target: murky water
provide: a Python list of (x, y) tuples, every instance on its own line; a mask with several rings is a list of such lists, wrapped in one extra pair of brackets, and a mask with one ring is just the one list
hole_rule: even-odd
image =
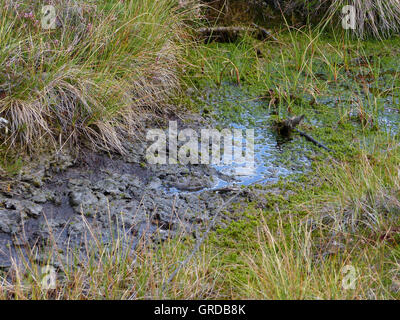
[[(310, 143), (298, 135), (293, 135), (291, 140), (284, 140), (275, 134), (270, 117), (269, 102), (260, 99), (252, 93), (248, 86), (237, 86), (226, 82), (221, 87), (205, 89), (201, 101), (204, 113), (216, 119), (214, 127), (220, 131), (224, 129), (238, 129), (242, 131), (242, 138), (234, 139), (234, 148), (243, 148), (243, 157), (246, 143), (246, 130), (254, 129), (254, 166), (250, 168), (245, 166), (234, 158), (232, 163), (213, 165), (219, 173), (234, 178), (234, 184), (247, 185), (265, 179), (263, 183), (276, 182), (281, 178), (296, 174), (306, 173), (311, 167), (311, 156), (315, 152)], [(297, 97), (300, 102), (306, 109), (308, 123), (315, 127), (335, 127), (342, 120), (351, 122), (359, 139), (361, 148), (366, 147), (370, 141), (374, 141), (377, 134), (387, 134), (393, 136), (399, 135), (400, 111), (400, 90), (394, 85), (393, 74), (399, 72), (389, 67), (388, 71), (384, 71), (376, 81), (364, 81), (361, 85), (356, 76), (363, 72), (354, 67), (352, 78), (335, 82), (327, 82), (327, 88), (323, 94), (319, 94), (316, 100), (304, 92)], [(233, 183), (222, 177), (214, 177), (215, 183), (211, 189), (222, 188)], [(330, 117), (321, 115), (321, 111), (307, 105), (312, 102), (328, 108)]]
[[(234, 177), (238, 185), (248, 185), (265, 178), (265, 182), (274, 182), (278, 181), (280, 177), (287, 177), (288, 175), (301, 173), (310, 168), (311, 162), (307, 156), (308, 150), (306, 144), (299, 136), (292, 140), (284, 141), (273, 132), (269, 118), (268, 103), (259, 99), (252, 97), (242, 88), (238, 86), (227, 85), (218, 89), (209, 90), (206, 95), (205, 99), (205, 103), (216, 111), (216, 116), (221, 129), (227, 128), (234, 129), (240, 129), (243, 133), (243, 140), (246, 140), (245, 129), (254, 129), (254, 165), (253, 169), (248, 169), (245, 165), (236, 162), (234, 156), (232, 164), (224, 165), (213, 165), (221, 173)], [(214, 188), (221, 188), (231, 183), (220, 179), (216, 179), (217, 181)], [(238, 145), (244, 149), (245, 142)], [(234, 143), (234, 149), (238, 146)]]

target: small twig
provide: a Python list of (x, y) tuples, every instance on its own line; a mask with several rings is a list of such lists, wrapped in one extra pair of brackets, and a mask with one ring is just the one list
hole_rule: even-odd
[(278, 39), (272, 35), (273, 34), (264, 28), (254, 23), (252, 23), (253, 26), (259, 30), (259, 31), (262, 35), (264, 39), (268, 39), (268, 38), (273, 40), (274, 41), (278, 41)]
[(295, 117), (289, 118), (278, 123), (278, 132), (282, 135), (286, 136), (290, 136), (291, 132), (294, 131), (298, 133), (307, 140), (324, 149), (330, 152), (332, 152), (332, 150), (312, 137), (306, 133), (296, 128), (302, 121), (305, 117), (304, 115), (303, 115)]
[(234, 26), (224, 26), (204, 28), (200, 28), (196, 30), (196, 33), (209, 39), (213, 40), (217, 40), (223, 42), (231, 42), (235, 40), (241, 33), (251, 33), (256, 34), (258, 39), (263, 40), (270, 39), (274, 41), (278, 41), (269, 31), (255, 24), (252, 24), (252, 27)]
[(309, 141), (313, 143), (319, 147), (320, 147), (330, 152), (332, 152), (332, 149), (329, 148), (323, 144), (316, 140), (312, 137), (306, 133), (296, 128), (292, 129), (294, 130)]

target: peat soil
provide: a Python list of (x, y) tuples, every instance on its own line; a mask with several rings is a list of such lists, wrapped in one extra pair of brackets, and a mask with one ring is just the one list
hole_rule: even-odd
[[(145, 154), (150, 142), (139, 139), (133, 142), (127, 141), (125, 146), (128, 151), (126, 155), (120, 155), (83, 150), (76, 156), (66, 153), (43, 155), (24, 166), (20, 173), (10, 181), (3, 180), (0, 195), (0, 270), (8, 270), (14, 264), (29, 257), (29, 261), (37, 263), (46, 263), (50, 249), (57, 249), (57, 261), (53, 261), (54, 265), (73, 249), (83, 254), (89, 241), (94, 238), (104, 245), (111, 242), (117, 233), (126, 241), (125, 245), (135, 248), (139, 240), (145, 238), (157, 243), (175, 235), (188, 234), (195, 236), (204, 228), (224, 201), (231, 196), (230, 192), (222, 192), (215, 187), (223, 182), (227, 185), (234, 183), (235, 178), (222, 173), (211, 165), (152, 165), (146, 161)], [(178, 121), (178, 125), (198, 129), (205, 126), (201, 118), (188, 121)]]
[[(227, 199), (242, 186), (248, 186), (263, 180), (263, 188), (248, 188), (237, 197), (236, 202), (255, 201), (261, 205), (266, 201), (266, 193), (279, 192), (268, 187), (283, 177), (303, 173), (310, 169), (311, 162), (306, 155), (310, 150), (304, 140), (282, 142), (273, 132), (268, 122), (269, 116), (262, 102), (250, 99), (237, 87), (228, 87), (220, 93), (212, 92), (210, 102), (220, 114), (205, 119), (199, 115), (187, 115), (183, 118), (173, 116), (168, 119), (178, 122), (178, 131), (189, 128), (195, 130), (200, 138), (201, 129), (222, 127), (244, 130), (254, 128), (255, 137), (254, 142), (254, 172), (239, 175), (235, 174), (241, 167), (235, 161), (230, 165), (176, 164), (152, 165), (146, 159), (146, 150), (153, 142), (144, 138), (124, 141), (127, 153), (123, 155), (97, 152), (82, 148), (78, 154), (65, 152), (55, 153), (44, 152), (38, 157), (24, 161), (24, 165), (20, 173), (9, 181), (5, 178), (1, 181), (0, 198), (0, 269), (7, 270), (15, 263), (29, 258), (30, 262), (57, 265), (61, 260), (70, 261), (68, 255), (71, 251), (85, 255), (89, 243), (108, 245), (116, 236), (123, 241), (123, 245), (135, 248), (140, 239), (150, 240), (156, 244), (178, 235), (188, 235), (198, 238)], [(229, 214), (221, 213), (216, 221), (216, 225), (224, 225), (232, 219)], [(164, 128), (167, 135), (168, 123), (157, 124), (153, 121), (146, 125), (147, 128)], [(57, 259), (48, 261), (54, 248), (57, 253)], [(224, 106), (228, 108), (229, 112), (224, 111)], [(229, 211), (234, 208), (223, 208)]]

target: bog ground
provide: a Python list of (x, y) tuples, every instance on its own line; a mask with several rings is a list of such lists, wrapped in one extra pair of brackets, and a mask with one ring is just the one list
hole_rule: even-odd
[[(398, 299), (400, 292), (399, 242), (400, 221), (399, 130), (400, 79), (399, 5), (394, 1), (317, 1), (312, 5), (303, 1), (238, 1), (192, 2), (167, 0), (155, 1), (49, 1), (44, 3), (7, 0), (0, 10), (0, 113), (1, 121), (0, 264), (0, 299), (361, 299)], [(177, 121), (179, 129), (190, 128), (199, 133), (203, 129), (255, 129), (255, 171), (247, 176), (235, 175), (235, 165), (148, 164), (146, 130), (157, 128), (167, 132), (169, 121)], [(355, 5), (359, 24), (368, 7), (377, 19), (364, 19), (360, 30), (342, 30), (338, 10), (345, 4)], [(41, 28), (41, 5), (54, 5), (58, 14), (56, 30)], [(284, 135), (281, 129), (286, 120), (303, 114), (305, 119), (289, 134)], [(43, 285), (48, 267), (54, 272), (56, 284), (50, 288)], [(201, 28), (225, 33), (218, 37), (204, 37)]]

